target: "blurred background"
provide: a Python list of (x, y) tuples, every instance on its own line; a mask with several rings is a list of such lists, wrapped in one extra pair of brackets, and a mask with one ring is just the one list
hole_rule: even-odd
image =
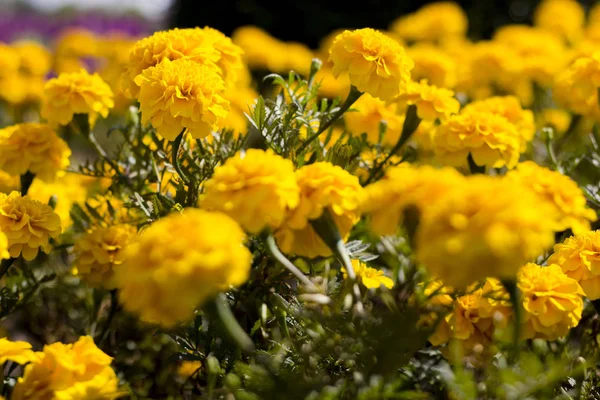
[[(16, 39), (35, 37), (49, 40), (65, 27), (83, 27), (98, 33), (120, 31), (136, 36), (168, 27), (188, 27), (209, 25), (230, 35), (236, 27), (244, 25), (257, 25), (281, 40), (302, 42), (313, 48), (317, 47), (320, 39), (335, 29), (369, 27), (384, 29), (398, 16), (414, 11), (423, 5), (432, 2), (423, 0), (373, 0), (366, 1), (348, 0), (312, 0), (277, 2), (256, 0), (220, 0), (216, 1), (198, 0), (0, 0), (0, 41), (10, 42)], [(530, 21), (535, 7), (540, 0), (463, 0), (458, 2), (469, 15), (469, 36), (474, 39), (487, 38), (499, 26), (510, 23), (524, 23)], [(587, 9), (596, 0), (580, 0)]]

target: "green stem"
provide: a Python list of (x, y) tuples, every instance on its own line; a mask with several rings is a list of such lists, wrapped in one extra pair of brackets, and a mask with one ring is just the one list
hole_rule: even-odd
[(240, 326), (232, 312), (227, 299), (222, 292), (215, 297), (213, 304), (216, 315), (224, 326), (230, 336), (242, 350), (249, 353), (254, 352), (255, 348), (254, 344), (248, 335)]
[(520, 346), (521, 323), (522, 321), (521, 300), (521, 296), (520, 291), (515, 280), (503, 280), (502, 283), (508, 293), (509, 293), (512, 305), (514, 317), (513, 346), (513, 361), (515, 362), (519, 360)]
[(472, 175), (479, 174), (485, 174), (486, 169), (485, 166), (478, 166), (475, 162), (473, 158), (471, 153), (469, 153), (468, 158), (468, 163), (470, 171)]
[(20, 176), (21, 195), (23, 196), (27, 195), (29, 189), (36, 175), (29, 171), (26, 172), (26, 173)]
[(298, 278), (302, 283), (308, 287), (313, 291), (318, 291), (318, 289), (313, 282), (308, 279), (291, 261), (289, 261), (279, 249), (276, 244), (273, 236), (269, 235), (266, 239), (267, 246), (269, 250), (276, 260)]
[(405, 119), (401, 135), (397, 143), (383, 161), (375, 166), (364, 184), (366, 185), (378, 178), (381, 172), (390, 159), (395, 155), (398, 154), (403, 147), (409, 140), (417, 129), (421, 121), (417, 114), (417, 109), (415, 105), (410, 105), (407, 110)]
[(350, 92), (348, 96), (337, 112), (329, 119), (321, 124), (318, 131), (307, 139), (298, 150), (296, 154), (301, 154), (305, 150), (306, 150), (311, 143), (315, 140), (324, 132), (336, 121), (358, 100), (362, 94), (355, 86), (351, 86)]
[(181, 145), (186, 129), (185, 127), (181, 132), (176, 138), (172, 145), (172, 163), (176, 171), (186, 185), (190, 184), (187, 175), (183, 171), (180, 166), (178, 157), (179, 149)]
[(17, 258), (10, 258), (8, 259), (4, 259), (0, 264), (0, 279), (7, 273), (9, 269), (12, 265), (16, 259)]

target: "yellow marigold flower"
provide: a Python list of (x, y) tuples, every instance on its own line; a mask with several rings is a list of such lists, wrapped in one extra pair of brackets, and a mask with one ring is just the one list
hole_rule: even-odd
[(438, 47), (426, 44), (422, 44), (413, 47), (407, 48), (407, 53), (414, 63), (414, 67), (411, 73), (411, 79), (416, 82), (425, 80), (438, 87), (453, 88), (457, 82), (457, 74), (458, 68), (456, 63), (453, 58)]
[(52, 124), (57, 125), (66, 125), (71, 122), (75, 114), (87, 114), (90, 126), (94, 126), (98, 116), (107, 117), (110, 109), (114, 107), (113, 93), (108, 84), (96, 73), (91, 75), (83, 69), (78, 72), (64, 73), (55, 78), (49, 80), (44, 87), (44, 96), (40, 115)]
[(556, 77), (555, 85), (553, 91), (554, 98), (557, 103), (563, 107), (577, 114), (600, 120), (600, 113), (598, 105), (598, 101), (597, 88), (600, 87), (600, 52), (596, 52), (589, 56), (580, 58), (576, 60), (565, 70)]
[(70, 163), (69, 159), (71, 152), (68, 146), (55, 132), (48, 124), (31, 123), (23, 123), (0, 129), (0, 169), (11, 175), (22, 175), (29, 171), (44, 181), (53, 181)]
[(402, 132), (404, 117), (397, 114), (397, 104), (387, 104), (383, 101), (366, 93), (353, 104), (352, 109), (357, 111), (349, 111), (344, 114), (344, 121), (348, 130), (356, 136), (366, 133), (368, 142), (376, 144), (379, 143), (380, 129), (380, 124), (385, 121), (387, 126), (381, 143), (393, 146), (398, 140)]
[(585, 11), (581, 5), (575, 0), (544, 0), (537, 7), (534, 14), (534, 24), (539, 27), (552, 33), (557, 34), (571, 42), (578, 40), (583, 33), (583, 29), (585, 24)]
[(15, 75), (18, 71), (20, 67), (20, 59), (17, 52), (15, 48), (12, 47), (7, 44), (0, 42), (0, 77), (10, 77)]
[(394, 101), (399, 103), (403, 107), (407, 105), (415, 105), (417, 108), (417, 114), (421, 119), (434, 121), (438, 119), (444, 120), (448, 119), (452, 114), (457, 114), (460, 108), (460, 104), (458, 100), (454, 98), (454, 92), (451, 90), (430, 85), (426, 81), (416, 82), (408, 82), (406, 91), (398, 96)]
[(490, 112), (481, 112), (471, 111), (452, 116), (439, 126), (433, 138), (434, 149), (438, 160), (453, 166), (465, 165), (470, 152), (476, 165), (497, 168), (504, 167), (513, 168), (518, 162), (521, 145), (521, 137), (516, 126), (504, 117)]
[(243, 26), (238, 28), (234, 31), (232, 36), (233, 42), (240, 46), (244, 52), (245, 59), (250, 68), (258, 68), (267, 69), (271, 71), (280, 72), (285, 70), (286, 63), (283, 55), (284, 43), (273, 37), (259, 27), (253, 26)]
[(334, 76), (330, 67), (324, 65), (315, 75), (315, 80), (319, 85), (318, 94), (324, 97), (333, 98), (337, 97), (346, 98), (350, 90), (350, 82), (347, 74), (340, 74), (337, 78)]
[(459, 5), (450, 1), (441, 1), (425, 5), (414, 13), (399, 18), (392, 22), (390, 29), (398, 35), (404, 40), (411, 41), (438, 41), (450, 37), (460, 37), (465, 35), (468, 27), (468, 20), (466, 15)]
[(15, 190), (20, 190), (20, 182), (19, 175), (12, 175), (7, 173), (0, 169), (0, 192), (7, 194)]
[[(385, 276), (383, 271), (369, 267), (364, 263), (356, 259), (352, 259), (352, 265), (358, 280), (368, 289), (377, 289), (383, 286), (389, 289), (393, 288), (394, 284), (393, 280), (386, 276)], [(348, 275), (346, 270), (343, 266), (341, 269), (344, 279), (348, 279)]]
[(548, 260), (548, 264), (557, 264), (567, 276), (575, 280), (579, 283), (586, 295), (591, 300), (595, 300), (600, 298), (600, 230), (579, 233), (566, 239), (563, 243), (559, 243), (554, 246), (554, 252)]
[(202, 366), (202, 362), (198, 360), (194, 361), (183, 361), (179, 366), (177, 370), (177, 374), (183, 378), (187, 378), (198, 372)]
[(76, 342), (72, 344), (64, 344), (59, 342), (44, 346), (43, 351), (36, 354), (38, 359), (25, 367), (23, 376), (18, 379), (13, 391), (11, 398), (16, 400), (37, 399), (75, 399), (80, 400), (87, 399), (110, 400), (120, 397), (116, 392), (119, 380), (110, 366), (112, 359), (95, 345), (91, 336), (83, 336)]
[(245, 237), (244, 233), (237, 223), (225, 214), (195, 209), (188, 209), (181, 213), (172, 214), (155, 222), (140, 235), (137, 241), (127, 247), (124, 253), (125, 262), (115, 272), (117, 286), (120, 290), (120, 299), (126, 310), (139, 314), (142, 320), (170, 327), (183, 320), (190, 318), (197, 307), (219, 292), (226, 290), (231, 286), (239, 286), (247, 280), (250, 272), (251, 254), (243, 244)]
[(450, 336), (450, 333), (446, 323), (439, 319), (443, 318), (451, 312), (454, 302), (452, 295), (452, 289), (439, 280), (434, 280), (427, 282), (420, 282), (410, 300), (411, 304), (417, 302), (422, 307), (419, 319), (416, 324), (420, 329), (433, 331), (429, 339), (432, 344), (437, 345), (447, 342)]
[(65, 175), (58, 178), (53, 182), (49, 183), (35, 178), (28, 191), (28, 196), (33, 199), (45, 204), (47, 204), (54, 195), (56, 198), (54, 210), (60, 217), (63, 230), (67, 230), (71, 226), (73, 222), (70, 216), (70, 211), (73, 204), (84, 202), (87, 196), (87, 189), (84, 183), (85, 177), (76, 173), (66, 173)]
[(233, 87), (240, 79), (244, 69), (246, 68), (242, 60), (243, 51), (238, 45), (234, 44), (232, 40), (221, 32), (213, 28), (205, 27), (202, 29), (196, 28), (196, 30), (201, 31), (206, 37), (206, 41), (219, 52), (219, 58), (216, 62), (216, 64), (219, 69), (227, 87)]
[(297, 184), (293, 163), (289, 160), (285, 159), (269, 150), (248, 149), (245, 153), (240, 153), (229, 159), (222, 165), (215, 168), (214, 174), (204, 185), (205, 191), (201, 203), (204, 208), (224, 212), (234, 219), (247, 231), (253, 233), (260, 233), (264, 228), (276, 229), (280, 227), (286, 216), (287, 211), (296, 207), (299, 201), (300, 189)]
[(274, 235), (282, 251), (308, 257), (331, 256), (332, 252), (314, 230), (311, 225), (310, 220), (320, 218), (326, 208), (330, 212), (341, 236), (345, 238), (360, 218), (360, 212), (359, 208), (365, 191), (360, 185), (357, 177), (352, 175), (340, 167), (327, 162), (317, 162), (302, 167), (296, 171), (296, 179), (300, 189), (300, 201), (298, 206), (289, 212), (288, 217), (281, 228)]
[(475, 280), (487, 277), (507, 278), (515, 276), (518, 268), (528, 260), (537, 256), (552, 244), (554, 239), (553, 231), (552, 212), (545, 203), (539, 201), (534, 193), (508, 180), (486, 176), (471, 176), (455, 186), (443, 196), (430, 203), (422, 212), (416, 236), (416, 257), (430, 272), (433, 276), (456, 288), (463, 288)]
[(410, 71), (414, 65), (412, 61), (406, 54), (404, 48), (395, 41), (378, 31), (368, 28), (351, 31), (345, 31), (337, 37), (330, 49), (329, 59), (333, 64), (332, 72), (336, 77), (343, 73), (348, 73), (351, 83), (362, 92), (368, 93), (383, 100), (388, 100), (393, 98), (404, 91), (406, 86), (410, 79)]
[(534, 137), (536, 130), (534, 120), (534, 116), (532, 111), (523, 109), (518, 98), (514, 96), (497, 96), (473, 102), (464, 107), (462, 112), (466, 113), (471, 112), (490, 112), (504, 117), (516, 127), (521, 137), (521, 146), (520, 151), (524, 152), (528, 144)]
[(561, 137), (568, 129), (572, 121), (572, 117), (570, 113), (564, 110), (560, 109), (551, 109), (544, 109), (539, 113), (537, 114), (538, 120), (538, 129), (541, 129), (545, 127), (549, 127), (553, 128), (555, 133), (555, 137)]
[(18, 341), (14, 342), (9, 340), (6, 338), (0, 338), (0, 365), (5, 363), (7, 361), (11, 361), (20, 364), (25, 364), (29, 362), (34, 362), (39, 359), (32, 349), (31, 344), (23, 341)]
[(225, 100), (229, 101), (231, 109), (223, 121), (223, 128), (233, 130), (236, 135), (247, 134), (248, 120), (244, 113), (248, 113), (251, 107), (258, 97), (256, 91), (249, 87), (234, 87), (226, 90), (223, 96)]
[(225, 88), (223, 80), (216, 69), (197, 63), (189, 59), (181, 59), (174, 61), (165, 60), (158, 65), (148, 68), (135, 78), (135, 82), (141, 89), (138, 97), (143, 124), (151, 123), (161, 136), (168, 140), (174, 140), (184, 128), (188, 130), (194, 138), (200, 138), (208, 136), (212, 130), (216, 130), (221, 127), (229, 109), (229, 102), (223, 98)]
[(61, 224), (59, 216), (47, 205), (31, 199), (27, 196), (23, 197), (16, 191), (8, 195), (0, 193), (0, 231), (4, 232), (8, 239), (8, 250), (12, 258), (22, 255), (25, 260), (31, 261), (36, 257), (40, 248), (44, 253), (49, 253), (51, 249), (49, 239), (58, 237), (61, 232)]
[(566, 276), (558, 265), (540, 266), (533, 263), (528, 263), (519, 270), (517, 277), (521, 293), (524, 312), (522, 323), (522, 338), (526, 339), (535, 338), (541, 338), (547, 340), (555, 340), (566, 335), (570, 328), (577, 326), (581, 318), (583, 307), (583, 300), (584, 292), (576, 280)]
[(79, 276), (89, 285), (93, 287), (101, 287), (109, 289), (113, 289), (115, 285), (113, 280), (114, 270), (120, 267), (124, 260), (124, 250), (133, 240), (138, 230), (134, 226), (125, 224), (119, 224), (106, 227), (98, 226), (88, 230), (83, 236), (76, 241), (73, 251), (76, 257), (74, 264), (74, 273)]
[(388, 169), (382, 179), (365, 187), (366, 194), (363, 206), (363, 211), (370, 215), (370, 228), (378, 235), (395, 235), (403, 220), (403, 214), (408, 206), (416, 206), (421, 212), (437, 199), (442, 198), (446, 193), (465, 179), (462, 175), (452, 168), (447, 167), (439, 169), (429, 166), (417, 167), (404, 163), (396, 167)]
[(49, 50), (37, 41), (29, 40), (23, 40), (12, 43), (12, 47), (16, 50), (19, 56), (20, 66), (20, 70), (24, 73), (28, 75), (40, 76), (43, 77), (51, 70), (52, 60), (52, 56)]
[(57, 58), (80, 58), (93, 56), (97, 56), (98, 38), (94, 33), (84, 28), (76, 27), (78, 28), (69, 28), (63, 31), (57, 39), (55, 45), (55, 53)]
[(540, 202), (546, 203), (554, 209), (554, 221), (556, 231), (571, 229), (576, 233), (583, 232), (590, 229), (590, 222), (596, 221), (597, 216), (595, 211), (587, 207), (587, 201), (583, 191), (579, 188), (578, 184), (569, 177), (557, 171), (553, 171), (538, 165), (532, 161), (526, 161), (517, 165), (516, 169), (507, 173), (507, 179), (529, 188), (537, 195)]

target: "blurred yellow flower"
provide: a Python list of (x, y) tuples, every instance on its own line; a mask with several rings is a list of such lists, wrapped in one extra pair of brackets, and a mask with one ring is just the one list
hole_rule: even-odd
[(425, 266), (434, 277), (457, 289), (464, 288), (474, 281), (488, 277), (505, 278), (514, 277), (519, 267), (551, 246), (554, 240), (552, 214), (553, 210), (528, 189), (505, 179), (476, 175), (467, 178), (444, 195), (427, 205), (422, 212), (416, 236), (416, 259)]
[(143, 124), (151, 123), (161, 136), (168, 140), (173, 141), (185, 128), (195, 138), (207, 137), (212, 131), (222, 127), (223, 122), (229, 110), (229, 103), (223, 96), (225, 89), (224, 82), (216, 69), (195, 62), (189, 59), (181, 59), (174, 61), (165, 60), (155, 66), (148, 68), (135, 78), (135, 83), (140, 87), (139, 100)]
[(600, 109), (598, 105), (598, 97), (597, 90), (600, 86), (600, 51), (596, 51), (590, 56), (581, 57), (576, 60), (561, 73), (557, 76), (553, 90), (554, 100), (561, 106), (574, 113), (600, 121)]
[(36, 257), (40, 248), (45, 254), (51, 251), (50, 238), (57, 238), (61, 232), (61, 224), (59, 216), (47, 205), (31, 199), (27, 196), (23, 197), (15, 191), (7, 195), (0, 192), (0, 230), (8, 237), (8, 250), (12, 258), (22, 255), (25, 260), (31, 261)]
[(14, 49), (16, 50), (19, 57), (20, 67), (21, 72), (28, 75), (44, 77), (48, 73), (50, 72), (52, 64), (52, 55), (48, 49), (39, 42), (31, 40), (21, 40), (11, 44)]
[(581, 318), (583, 307), (583, 300), (584, 292), (576, 280), (566, 276), (558, 265), (540, 266), (529, 262), (520, 269), (517, 276), (519, 288), (521, 292), (524, 313), (522, 323), (522, 339), (540, 338), (547, 340), (556, 340), (566, 335), (570, 328), (577, 326)]
[(461, 37), (465, 35), (468, 27), (468, 20), (465, 13), (458, 4), (450, 1), (440, 1), (425, 5), (415, 12), (398, 18), (390, 24), (390, 29), (404, 40), (409, 41), (438, 41), (452, 37)]
[(403, 92), (411, 77), (410, 72), (414, 65), (412, 61), (406, 54), (404, 48), (395, 41), (378, 31), (368, 28), (351, 31), (345, 31), (336, 38), (330, 50), (329, 60), (333, 63), (332, 73), (336, 77), (343, 73), (349, 74), (350, 83), (362, 92), (368, 93), (383, 100), (389, 100)]
[(354, 136), (359, 136), (366, 132), (368, 142), (375, 144), (379, 143), (380, 135), (380, 123), (386, 122), (386, 129), (382, 139), (382, 144), (393, 146), (398, 140), (401, 134), (404, 120), (403, 116), (397, 113), (397, 106), (395, 103), (387, 104), (383, 101), (365, 92), (353, 105), (351, 109), (357, 111), (347, 111), (343, 116), (346, 127)]
[(325, 65), (315, 74), (315, 82), (319, 84), (319, 95), (330, 98), (340, 97), (342, 99), (346, 98), (350, 90), (350, 82), (347, 74), (341, 74), (336, 78), (332, 72), (331, 67)]
[(554, 246), (554, 252), (548, 260), (548, 264), (557, 264), (567, 276), (575, 280), (579, 283), (586, 295), (591, 300), (595, 300), (600, 298), (600, 230), (579, 233), (566, 239), (563, 243), (559, 243)]
[(19, 175), (12, 175), (0, 169), (0, 192), (7, 194), (15, 190), (20, 190), (20, 180)]
[(205, 191), (201, 200), (201, 206), (206, 209), (224, 212), (235, 220), (246, 230), (251, 233), (260, 233), (264, 228), (276, 229), (280, 227), (284, 220), (288, 211), (295, 208), (299, 201), (300, 189), (296, 181), (293, 162), (275, 154), (270, 150), (248, 149), (243, 153), (239, 153), (233, 157), (226, 160), (224, 164), (215, 168), (214, 174), (204, 185)]
[(554, 129), (555, 137), (561, 137), (565, 133), (566, 133), (571, 124), (572, 118), (571, 114), (565, 110), (559, 109), (555, 109), (548, 108), (541, 110), (537, 115), (537, 125), (539, 130), (545, 127), (550, 127)]
[(457, 75), (458, 67), (454, 59), (441, 48), (428, 44), (421, 44), (406, 49), (407, 53), (414, 63), (414, 67), (411, 72), (411, 79), (416, 82), (424, 80), (435, 86), (451, 89), (457, 84)]
[(248, 120), (245, 113), (250, 113), (250, 109), (258, 97), (258, 93), (250, 87), (234, 87), (226, 90), (223, 94), (223, 98), (230, 102), (230, 109), (223, 122), (223, 127), (226, 129), (232, 129), (235, 135), (245, 135), (248, 130)]
[(202, 366), (202, 362), (198, 360), (194, 361), (185, 361), (181, 362), (181, 363), (177, 369), (177, 374), (183, 378), (187, 378), (194, 374), (198, 372)]
[(366, 194), (363, 206), (363, 212), (370, 215), (369, 221), (371, 230), (378, 235), (395, 235), (403, 221), (403, 214), (407, 207), (416, 206), (421, 213), (425, 208), (432, 206), (432, 203), (441, 198), (454, 187), (461, 184), (465, 178), (453, 168), (446, 167), (438, 169), (428, 165), (417, 167), (404, 163), (387, 170), (385, 176), (380, 180), (367, 186), (365, 190)]
[(20, 364), (25, 364), (29, 362), (34, 362), (38, 360), (38, 357), (34, 351), (32, 351), (32, 347), (30, 343), (22, 341), (11, 341), (6, 338), (0, 338), (0, 366), (8, 361), (11, 361)]
[(78, 28), (68, 28), (61, 32), (54, 45), (54, 71), (59, 74), (76, 72), (85, 67), (83, 59), (98, 56), (98, 38), (96, 34), (86, 29), (77, 27)]
[(469, 111), (454, 115), (440, 125), (433, 137), (433, 143), (436, 156), (441, 162), (454, 166), (466, 165), (467, 159), (470, 153), (476, 165), (494, 168), (500, 168), (505, 166), (510, 169), (518, 163), (521, 144), (521, 137), (516, 126), (503, 116), (489, 112)]
[(392, 101), (399, 103), (399, 108), (403, 108), (407, 105), (415, 105), (417, 108), (417, 114), (421, 119), (432, 121), (438, 120), (445, 121), (453, 114), (457, 114), (460, 108), (460, 103), (454, 96), (454, 92), (451, 90), (430, 85), (426, 81), (416, 82), (408, 82), (408, 84), (405, 92), (400, 94), (397, 98)]
[(195, 209), (187, 209), (182, 213), (171, 214), (155, 222), (142, 232), (138, 239), (124, 251), (125, 262), (115, 272), (116, 285), (120, 290), (120, 300), (126, 310), (140, 315), (142, 320), (170, 327), (191, 317), (194, 310), (219, 292), (228, 290), (232, 286), (240, 286), (247, 280), (250, 272), (251, 254), (243, 244), (245, 237), (244, 233), (237, 223), (225, 214)]
[(509, 172), (506, 177), (510, 181), (531, 189), (538, 197), (538, 201), (546, 203), (555, 210), (551, 216), (546, 216), (555, 223), (554, 231), (562, 231), (570, 228), (576, 233), (583, 232), (590, 229), (590, 223), (598, 219), (595, 211), (587, 207), (587, 200), (583, 192), (575, 181), (559, 172), (550, 170), (531, 161), (527, 161), (518, 164), (515, 170)]
[[(367, 289), (378, 289), (382, 285), (388, 289), (391, 289), (394, 285), (393, 280), (386, 276), (385, 276), (383, 271), (369, 267), (363, 262), (354, 258), (352, 261), (352, 265), (357, 278)], [(348, 279), (348, 275), (346, 270), (343, 266), (341, 269), (344, 279)]]
[(119, 224), (106, 227), (98, 226), (89, 229), (83, 236), (76, 240), (73, 252), (75, 256), (74, 267), (74, 273), (82, 278), (89, 286), (110, 289), (115, 287), (113, 276), (115, 268), (119, 268), (124, 261), (124, 249), (132, 242), (136, 235), (137, 230), (134, 226), (125, 224)]
[(49, 125), (36, 123), (23, 123), (0, 129), (0, 169), (12, 175), (22, 175), (29, 171), (44, 181), (52, 181), (64, 171), (70, 164), (71, 151), (68, 146), (55, 132)]
[(75, 114), (87, 114), (90, 127), (94, 126), (98, 116), (107, 117), (110, 109), (114, 107), (113, 93), (108, 84), (96, 73), (91, 75), (83, 69), (78, 72), (64, 73), (55, 78), (51, 79), (45, 84), (41, 115), (53, 125), (66, 125), (71, 122)]
[(345, 238), (360, 218), (360, 206), (365, 191), (360, 185), (357, 177), (352, 175), (340, 167), (327, 162), (318, 162), (301, 167), (296, 172), (296, 179), (300, 189), (300, 203), (296, 208), (290, 211), (286, 220), (283, 225), (274, 235), (282, 251), (308, 257), (329, 256), (333, 253), (314, 230), (310, 222), (322, 216), (324, 210), (328, 210), (331, 214), (341, 236)]
[(539, 27), (563, 38), (570, 42), (575, 42), (582, 36), (585, 23), (585, 9), (575, 0), (543, 0), (537, 7), (534, 14), (534, 24)]

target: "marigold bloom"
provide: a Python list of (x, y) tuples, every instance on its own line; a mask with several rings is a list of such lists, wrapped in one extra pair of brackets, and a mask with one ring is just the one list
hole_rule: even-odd
[(300, 190), (296, 181), (293, 162), (275, 154), (270, 150), (266, 151), (255, 149), (249, 149), (244, 153), (240, 153), (229, 159), (222, 165), (215, 168), (214, 174), (204, 185), (205, 191), (201, 203), (204, 208), (224, 212), (234, 219), (247, 231), (253, 233), (260, 233), (264, 228), (277, 229), (282, 224), (286, 216), (287, 211), (298, 206)]
[[(383, 271), (369, 267), (363, 262), (356, 259), (351, 260), (354, 271), (358, 280), (368, 289), (378, 289), (382, 285), (390, 290), (394, 285), (393, 280), (386, 276), (385, 276)], [(348, 279), (348, 275), (346, 270), (343, 266), (341, 270), (344, 279)]]
[(443, 120), (447, 119), (453, 114), (458, 113), (461, 104), (454, 97), (454, 92), (451, 90), (437, 87), (432, 85), (428, 85), (426, 81), (416, 82), (408, 82), (406, 91), (398, 96), (394, 101), (400, 104), (400, 108), (407, 105), (415, 105), (417, 108), (417, 114), (420, 119), (434, 121), (438, 119)]
[(20, 70), (27, 75), (39, 76), (44, 77), (51, 69), (52, 59), (52, 55), (49, 50), (40, 43), (32, 40), (23, 40), (12, 43), (12, 47), (16, 50), (19, 56)]
[(32, 350), (31, 344), (23, 341), (18, 341), (14, 342), (4, 338), (0, 338), (0, 364), (4, 364), (7, 361), (11, 361), (20, 364), (25, 364), (29, 362), (34, 362), (38, 360), (37, 355)]
[(86, 399), (110, 400), (123, 396), (118, 390), (119, 380), (110, 366), (112, 359), (97, 347), (90, 336), (83, 336), (76, 342), (72, 344), (55, 343), (45, 346), (42, 352), (36, 353), (37, 359), (25, 367), (23, 376), (18, 379), (13, 391), (11, 398), (16, 400), (41, 399), (81, 400)]
[(70, 163), (69, 159), (71, 152), (68, 146), (55, 132), (48, 124), (31, 123), (23, 123), (0, 129), (0, 169), (12, 175), (23, 175), (28, 171), (45, 181), (53, 181)]
[(58, 178), (53, 182), (48, 183), (35, 178), (27, 193), (29, 197), (42, 203), (47, 204), (54, 195), (55, 197), (55, 203), (54, 210), (60, 217), (63, 230), (67, 230), (71, 226), (73, 222), (70, 215), (71, 206), (75, 203), (82, 203), (86, 199), (88, 190), (84, 183), (86, 177), (76, 173), (66, 173), (65, 175)]
[(7, 194), (15, 190), (20, 190), (20, 179), (18, 175), (11, 175), (0, 169), (0, 192)]
[(248, 113), (251, 107), (258, 97), (256, 91), (249, 87), (234, 87), (226, 90), (223, 96), (225, 100), (229, 101), (230, 105), (230, 109), (223, 122), (224, 129), (232, 129), (235, 135), (247, 134), (248, 129), (248, 120), (245, 113)]
[(330, 49), (329, 60), (333, 62), (332, 72), (336, 77), (343, 73), (348, 73), (351, 83), (362, 92), (368, 93), (383, 100), (388, 100), (393, 98), (404, 91), (406, 85), (410, 79), (410, 71), (414, 65), (412, 61), (406, 54), (404, 48), (395, 41), (378, 31), (368, 28), (351, 31), (345, 31), (337, 37)]
[(183, 320), (190, 318), (197, 307), (219, 292), (226, 290), (231, 286), (239, 286), (247, 280), (250, 272), (251, 254), (243, 244), (245, 237), (244, 233), (237, 223), (225, 214), (195, 209), (188, 209), (181, 213), (172, 214), (155, 222), (140, 235), (137, 241), (127, 247), (124, 253), (125, 262), (115, 272), (117, 286), (120, 290), (120, 299), (125, 309), (138, 314), (142, 320), (170, 327)]
[(555, 137), (559, 137), (566, 133), (570, 125), (572, 120), (572, 116), (568, 111), (560, 109), (552, 109), (548, 108), (543, 110), (537, 114), (538, 119), (537, 124), (539, 130), (545, 127), (550, 127), (554, 129)]
[(402, 132), (404, 117), (397, 114), (397, 104), (387, 104), (381, 100), (374, 97), (367, 93), (365, 93), (353, 104), (352, 109), (357, 110), (346, 112), (343, 116), (347, 129), (356, 136), (366, 133), (368, 142), (376, 144), (379, 143), (380, 129), (380, 124), (385, 121), (386, 125), (386, 129), (382, 139), (382, 143), (388, 145), (394, 145), (398, 140)]
[(8, 195), (0, 193), (0, 231), (4, 232), (8, 240), (8, 250), (12, 258), (22, 255), (25, 260), (31, 261), (36, 257), (40, 248), (44, 253), (49, 253), (51, 249), (49, 239), (58, 237), (61, 232), (61, 224), (59, 216), (47, 205), (31, 199), (27, 196), (23, 197), (16, 190)]
[(407, 48), (407, 53), (414, 63), (414, 67), (411, 72), (411, 79), (416, 82), (420, 82), (421, 80), (425, 80), (438, 87), (453, 88), (457, 82), (457, 78), (458, 68), (457, 64), (451, 56), (438, 47), (425, 44)]
[(330, 212), (341, 236), (346, 238), (351, 229), (358, 221), (360, 217), (360, 204), (364, 195), (364, 190), (360, 185), (357, 177), (352, 175), (340, 167), (327, 162), (318, 162), (301, 167), (296, 172), (296, 179), (300, 189), (300, 201), (298, 206), (289, 212), (288, 216), (282, 227), (274, 235), (282, 251), (308, 257), (331, 256), (332, 252), (314, 230), (311, 225), (310, 220), (318, 219), (326, 209)]
[(486, 176), (471, 176), (429, 205), (422, 212), (416, 236), (416, 257), (430, 272), (433, 276), (456, 288), (463, 288), (475, 280), (487, 277), (508, 278), (515, 276), (518, 268), (530, 259), (537, 256), (553, 244), (553, 233), (552, 210), (533, 193), (525, 187), (503, 179)]
[(566, 239), (563, 243), (559, 243), (554, 246), (554, 252), (548, 260), (548, 264), (554, 264), (559, 265), (563, 272), (569, 277), (576, 280), (580, 285), (588, 298), (592, 300), (600, 299), (600, 230), (579, 233)]
[(552, 33), (557, 34), (571, 42), (578, 40), (583, 33), (583, 29), (585, 24), (585, 9), (575, 0), (544, 0), (537, 7), (534, 14), (534, 24), (539, 27)]
[(132, 242), (136, 235), (137, 230), (134, 226), (125, 224), (119, 224), (106, 227), (98, 226), (88, 230), (83, 236), (76, 241), (73, 251), (76, 257), (74, 264), (75, 274), (79, 276), (89, 285), (93, 287), (101, 287), (112, 290), (115, 286), (113, 277), (115, 269), (120, 267), (124, 260), (124, 249)]
[(577, 114), (600, 120), (600, 111), (598, 105), (598, 99), (597, 88), (600, 87), (600, 52), (596, 52), (589, 56), (585, 56), (577, 59), (565, 70), (557, 76), (553, 90), (554, 99), (561, 106)]
[(392, 22), (390, 29), (404, 40), (411, 41), (437, 41), (451, 37), (461, 37), (465, 35), (468, 25), (468, 20), (466, 15), (459, 5), (450, 1), (441, 1), (425, 5), (415, 12), (401, 17)]
[(78, 72), (64, 73), (55, 78), (51, 79), (45, 84), (41, 115), (53, 125), (66, 125), (71, 122), (75, 114), (87, 114), (90, 126), (94, 126), (98, 116), (107, 117), (110, 109), (114, 107), (113, 93), (108, 84), (96, 73), (91, 75), (83, 69)]
[(595, 211), (587, 207), (587, 201), (583, 191), (579, 187), (577, 183), (567, 176), (538, 165), (533, 160), (517, 164), (516, 169), (507, 173), (507, 179), (529, 188), (537, 194), (540, 202), (545, 202), (554, 209), (555, 231), (562, 231), (570, 228), (576, 233), (583, 232), (590, 229), (590, 222), (596, 221), (597, 216)]
[(453, 166), (465, 165), (470, 152), (476, 165), (497, 168), (504, 167), (513, 168), (518, 162), (521, 145), (521, 137), (515, 125), (502, 116), (488, 112), (466, 112), (452, 116), (439, 126), (433, 138), (434, 150), (438, 159), (443, 162)]
[(181, 59), (174, 61), (165, 60), (158, 65), (148, 68), (135, 78), (135, 83), (141, 88), (138, 98), (142, 115), (142, 121), (145, 125), (150, 122), (165, 139), (173, 141), (183, 129), (187, 129), (195, 139), (208, 136), (212, 130), (220, 128), (229, 110), (229, 102), (222, 97), (225, 89), (223, 80), (216, 70), (188, 59)]
[(540, 266), (529, 262), (520, 269), (517, 276), (519, 288), (521, 292), (524, 313), (522, 323), (522, 338), (526, 339), (535, 338), (541, 338), (547, 340), (555, 340), (566, 335), (570, 328), (577, 326), (581, 318), (583, 307), (583, 300), (584, 292), (576, 280), (566, 276), (558, 265)]
[(388, 169), (382, 179), (365, 187), (366, 194), (362, 211), (370, 215), (370, 228), (378, 235), (395, 235), (403, 220), (403, 214), (408, 206), (415, 206), (421, 211), (435, 200), (442, 197), (455, 186), (461, 184), (465, 178), (454, 169), (448, 167), (439, 169), (429, 166), (416, 167), (406, 163), (396, 167)]
[(518, 98), (514, 96), (497, 96), (481, 100), (475, 101), (465, 106), (462, 111), (463, 113), (474, 112), (490, 112), (504, 117), (516, 127), (521, 137), (521, 152), (525, 151), (529, 142), (533, 139), (536, 131), (534, 120), (534, 116), (532, 111), (523, 109)]

